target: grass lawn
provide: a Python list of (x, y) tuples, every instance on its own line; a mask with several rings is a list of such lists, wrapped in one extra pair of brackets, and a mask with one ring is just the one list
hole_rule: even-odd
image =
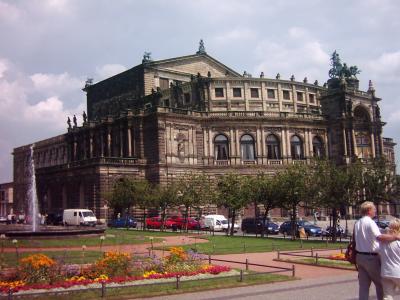
[(38, 252), (29, 252), (19, 253), (18, 257), (16, 253), (6, 253), (0, 254), (0, 264), (4, 267), (12, 267), (16, 266), (19, 258), (22, 258), (32, 254), (39, 253), (44, 254), (58, 261), (66, 263), (75, 263), (79, 264), (86, 263), (92, 263), (103, 255), (103, 253), (99, 251), (85, 251), (84, 253), (81, 251), (42, 251)]
[[(181, 281), (179, 289), (176, 289), (175, 283), (159, 284), (155, 285), (131, 287), (121, 288), (107, 289), (106, 294), (106, 299), (129, 299), (143, 297), (148, 297), (183, 293), (217, 289), (224, 288), (244, 286), (258, 284), (268, 283), (292, 280), (295, 278), (289, 276), (272, 274), (257, 274), (246, 277), (245, 275), (243, 283), (238, 281), (238, 276), (226, 278), (221, 278), (187, 281)], [(99, 290), (95, 290), (91, 291), (87, 291), (56, 295), (47, 297), (41, 296), (40, 299), (69, 299), (100, 299), (101, 291)], [(27, 299), (28, 297), (21, 299)]]
[[(251, 253), (258, 252), (267, 252), (279, 250), (283, 251), (288, 250), (300, 249), (321, 248), (326, 248), (327, 246), (326, 242), (319, 241), (305, 240), (302, 243), (298, 240), (294, 241), (287, 239), (265, 238), (250, 237), (232, 236), (234, 237), (226, 236), (211, 236), (206, 238), (210, 243), (199, 243), (186, 245), (182, 248), (189, 249), (197, 249), (198, 252), (206, 254), (224, 254), (243, 253), (247, 252)], [(343, 247), (347, 246), (347, 243), (340, 243), (338, 242), (334, 244), (328, 242), (328, 248), (336, 249), (341, 246)]]
[[(346, 261), (332, 260), (321, 258), (319, 258), (318, 261), (318, 265), (327, 266), (338, 267), (345, 268), (353, 270), (355, 270), (355, 266)], [(315, 264), (315, 258), (306, 258), (302, 259), (290, 260), (294, 262), (298, 261), (310, 264)]]
[[(162, 242), (162, 237), (175, 235), (179, 235), (179, 233), (152, 231), (117, 229), (107, 229), (105, 233), (105, 239), (103, 245), (139, 244), (150, 243), (150, 237), (153, 237), (153, 243)], [(62, 248), (71, 247), (81, 247), (82, 245), (91, 246), (100, 246), (100, 236), (98, 235), (92, 236), (89, 235), (85, 236), (81, 236), (61, 237), (50, 239), (18, 239), (18, 247), (58, 247)], [(4, 247), (9, 248), (16, 248), (12, 243), (12, 239), (8, 239), (4, 241)]]

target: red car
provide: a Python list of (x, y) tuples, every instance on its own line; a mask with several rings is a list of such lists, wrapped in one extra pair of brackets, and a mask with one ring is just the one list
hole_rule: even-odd
[[(176, 216), (172, 216), (172, 217), (167, 220), (174, 222), (175, 223), (176, 223), (178, 228), (181, 229), (185, 228), (185, 219), (184, 217)], [(187, 228), (190, 230), (199, 230), (201, 227), (199, 222), (193, 218), (188, 218), (187, 222)]]
[[(146, 219), (146, 227), (149, 228), (160, 229), (161, 227), (162, 221), (160, 217), (152, 217)], [(165, 222), (165, 228), (172, 228), (173, 226), (177, 226), (176, 222), (175, 222), (168, 219)]]

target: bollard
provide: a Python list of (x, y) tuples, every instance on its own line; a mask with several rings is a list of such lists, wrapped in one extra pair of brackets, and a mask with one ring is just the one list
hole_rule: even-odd
[(180, 287), (180, 278), (178, 274), (176, 277), (176, 289), (179, 289)]
[(101, 285), (101, 296), (103, 299), (106, 295), (106, 287), (105, 282), (102, 282)]
[(295, 265), (292, 265), (292, 277), (295, 277)]
[(213, 244), (213, 253), (215, 253), (215, 244)]
[(239, 281), (242, 282), (243, 282), (243, 270), (240, 270), (240, 276)]
[(317, 252), (315, 256), (316, 264), (318, 264), (318, 254)]
[(211, 255), (208, 255), (208, 260), (210, 266), (211, 264)]
[(273, 241), (272, 243), (272, 251), (276, 250), (275, 249), (275, 246)]
[(313, 252), (313, 247), (311, 247), (311, 257), (315, 256), (313, 255), (314, 253), (313, 254), (314, 250)]
[(246, 253), (246, 243), (244, 241), (243, 248), (244, 253)]
[(249, 270), (249, 263), (247, 257), (246, 260), (246, 270)]
[(280, 251), (281, 250), (277, 249), (277, 258), (279, 261), (280, 257)]
[(303, 241), (300, 237), (300, 246), (302, 250), (303, 247)]

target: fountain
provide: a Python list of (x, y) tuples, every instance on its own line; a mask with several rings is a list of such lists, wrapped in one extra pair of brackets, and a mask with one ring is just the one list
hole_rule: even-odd
[(30, 152), (29, 171), (30, 181), (27, 198), (28, 197), (29, 208), (29, 212), (31, 217), (32, 223), (32, 232), (34, 232), (38, 231), (38, 201), (36, 187), (35, 165), (34, 160), (34, 145), (33, 143), (30, 147)]

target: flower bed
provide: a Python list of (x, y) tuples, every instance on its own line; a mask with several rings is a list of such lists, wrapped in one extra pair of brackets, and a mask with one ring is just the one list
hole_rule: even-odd
[(329, 259), (343, 261), (347, 261), (347, 260), (344, 253), (336, 253), (338, 254), (333, 254), (328, 257)]
[[(41, 255), (40, 257), (29, 257), (25, 261), (29, 263), (26, 265), (21, 264), (13, 279), (0, 281), (0, 293), (8, 293), (11, 289), (13, 293), (32, 290), (66, 289), (81, 286), (95, 285), (97, 286), (102, 283), (113, 284), (121, 284), (134, 282), (167, 279), (179, 277), (189, 277), (198, 276), (205, 274), (212, 276), (231, 271), (230, 267), (214, 265), (205, 265), (202, 261), (202, 257), (195, 253), (191, 252), (186, 252), (181, 248), (172, 248), (170, 254), (163, 259), (159, 259), (155, 257), (132, 257), (125, 253), (111, 252), (105, 253), (104, 257), (95, 262), (94, 264), (80, 270), (79, 274), (58, 274), (58, 277), (54, 276), (54, 270), (61, 270), (54, 261)], [(31, 270), (31, 278), (26, 270)], [(23, 278), (18, 274), (24, 274)], [(39, 263), (36, 261), (40, 259)]]

